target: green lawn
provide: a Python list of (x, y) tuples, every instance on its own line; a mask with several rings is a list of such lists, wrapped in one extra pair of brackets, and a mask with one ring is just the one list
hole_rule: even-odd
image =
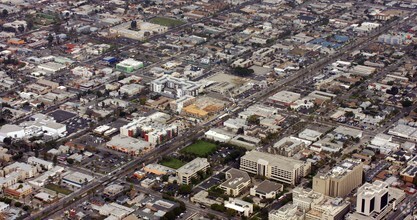
[(198, 141), (188, 146), (182, 150), (181, 151), (181, 152), (195, 155), (201, 157), (205, 157), (212, 153), (216, 150), (216, 145), (212, 143), (200, 140), (198, 140)]
[(68, 195), (72, 193), (72, 191), (68, 189), (64, 188), (63, 188), (60, 186), (53, 184), (48, 184), (44, 186), (46, 187), (45, 188), (49, 189), (62, 194)]
[(178, 26), (183, 24), (186, 22), (182, 22), (184, 21), (168, 18), (160, 17), (156, 17), (149, 20), (151, 21), (148, 22), (164, 26), (171, 27)]
[(182, 161), (175, 158), (170, 158), (170, 160), (161, 161), (160, 164), (165, 166), (168, 167), (175, 169), (177, 169), (184, 165), (186, 163)]

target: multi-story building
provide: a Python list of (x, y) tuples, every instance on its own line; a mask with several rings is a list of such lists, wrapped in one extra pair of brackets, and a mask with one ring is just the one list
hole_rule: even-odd
[(246, 172), (233, 168), (232, 168), (226, 172), (226, 178), (227, 180), (220, 185), (220, 188), (224, 190), (226, 194), (230, 195), (231, 196), (238, 196), (243, 190), (249, 186), (251, 182), (251, 178), (250, 177)]
[(322, 219), (330, 220), (337, 220), (342, 219), (349, 210), (350, 206), (350, 203), (340, 198), (332, 198), (324, 195), (320, 193), (315, 192), (311, 189), (306, 189), (298, 187), (293, 190), (293, 202), (299, 209), (305, 213), (305, 220), (324, 220)]
[(311, 166), (312, 165), (308, 162), (286, 157), (252, 150), (253, 151), (248, 152), (241, 158), (240, 163), (240, 169), (249, 173), (266, 177), (267, 178), (281, 182), (292, 185), (296, 185), (302, 178), (309, 174)]
[(304, 220), (304, 213), (303, 213), (298, 209), (297, 205), (290, 203), (287, 204), (276, 210), (273, 210), (269, 213), (268, 218), (270, 220)]
[(181, 78), (177, 78), (169, 75), (165, 75), (161, 77), (152, 81), (150, 87), (151, 85), (151, 91), (154, 92), (173, 98), (178, 98), (182, 97), (186, 95), (196, 96), (200, 93), (202, 89), (202, 85), (196, 82), (190, 81), (186, 79)]
[(6, 195), (14, 197), (20, 199), (29, 195), (32, 193), (33, 189), (29, 184), (23, 183), (17, 183), (5, 188), (4, 187), (4, 192)]
[(153, 114), (146, 117), (141, 117), (120, 128), (120, 134), (124, 136), (135, 137), (141, 137), (147, 142), (151, 143), (153, 145), (159, 144), (170, 139), (178, 135), (178, 129), (177, 125), (173, 124), (166, 124), (170, 117), (170, 116), (164, 113), (158, 112)]
[(197, 177), (197, 173), (200, 171), (204, 171), (204, 172), (208, 169), (210, 165), (206, 158), (201, 158), (197, 157), (197, 158), (177, 169), (177, 176), (180, 184), (190, 184), (192, 178)]
[(349, 194), (352, 190), (356, 188), (362, 184), (363, 172), (363, 165), (360, 159), (346, 159), (334, 167), (330, 171), (323, 173), (318, 173), (313, 179), (313, 190), (317, 192), (321, 193), (327, 196), (336, 197), (343, 197)]
[(34, 157), (29, 157), (27, 163), (28, 161), (28, 164), (34, 165), (38, 165), (42, 167), (43, 169), (48, 170), (52, 169), (53, 167), (53, 163), (48, 161), (45, 161), (45, 160)]
[(373, 183), (366, 183), (358, 188), (357, 195), (357, 204), (356, 211), (361, 214), (369, 216), (374, 212), (380, 213), (382, 211), (387, 207), (389, 200), (388, 183), (380, 181), (376, 181)]
[(352, 220), (376, 220), (387, 219), (388, 214), (395, 208), (396, 204), (399, 204), (405, 199), (406, 195), (404, 191), (400, 189), (392, 187), (389, 187), (389, 184), (385, 182), (378, 180), (372, 183), (366, 183), (357, 190), (356, 212), (348, 214), (345, 219)]

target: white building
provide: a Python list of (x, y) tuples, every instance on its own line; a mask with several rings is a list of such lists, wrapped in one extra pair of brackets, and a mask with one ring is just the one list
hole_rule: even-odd
[(310, 173), (311, 163), (302, 161), (295, 159), (277, 155), (252, 150), (246, 153), (240, 160), (240, 169), (249, 173), (266, 177), (267, 178), (285, 183), (291, 185), (295, 185), (300, 182), (301, 178), (306, 176)]
[(361, 214), (369, 216), (374, 212), (380, 213), (382, 211), (387, 207), (389, 200), (389, 195), (388, 184), (384, 182), (378, 180), (372, 183), (366, 183), (358, 188), (357, 195), (357, 204), (356, 211)]
[(24, 129), (22, 127), (15, 125), (9, 124), (5, 124), (7, 125), (3, 125), (0, 129), (0, 140), (3, 141), (6, 137), (15, 138), (23, 138), (25, 135)]
[(45, 160), (34, 157), (29, 157), (27, 163), (28, 161), (28, 165), (29, 164), (37, 166), (38, 165), (47, 170), (49, 170), (53, 168), (53, 163), (48, 161), (45, 161)]
[(197, 157), (197, 158), (179, 168), (177, 171), (177, 175), (179, 184), (190, 184), (192, 178), (197, 176), (197, 172), (201, 171), (205, 171), (204, 172), (208, 169), (210, 165), (206, 158), (201, 158)]
[(251, 215), (253, 212), (253, 204), (250, 203), (237, 198), (229, 198), (229, 200), (228, 201), (224, 201), (224, 205), (226, 208), (234, 210), (243, 215), (247, 217)]
[(202, 93), (202, 86), (200, 83), (187, 80), (188, 79), (178, 78), (169, 75), (165, 75), (161, 77), (152, 81), (151, 84), (151, 91), (154, 92), (174, 98), (179, 98), (186, 95), (197, 96), (201, 91)]

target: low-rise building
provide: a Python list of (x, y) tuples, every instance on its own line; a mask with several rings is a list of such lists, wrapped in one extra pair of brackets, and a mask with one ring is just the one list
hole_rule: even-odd
[(229, 209), (235, 210), (236, 211), (242, 215), (247, 217), (251, 215), (253, 212), (253, 204), (236, 198), (229, 198), (229, 200), (228, 201), (224, 201), (224, 206)]
[(262, 199), (275, 199), (277, 194), (283, 191), (283, 185), (278, 183), (267, 180), (264, 180), (263, 182), (258, 185), (251, 188), (250, 191), (250, 195), (252, 196), (256, 196)]
[(226, 194), (232, 196), (236, 197), (237, 196), (250, 185), (251, 181), (251, 179), (249, 175), (245, 172), (234, 168), (229, 169), (231, 170), (226, 171), (225, 175), (227, 180), (221, 184), (220, 185), (219, 187), (224, 190)]
[(95, 178), (91, 176), (83, 173), (77, 172), (72, 172), (70, 173), (69, 173), (62, 178), (62, 182), (67, 184), (73, 186), (80, 188), (85, 185), (92, 181)]
[(139, 155), (148, 151), (152, 148), (151, 147), (150, 143), (139, 139), (121, 135), (115, 135), (110, 141), (106, 143), (106, 146), (111, 149), (115, 150), (132, 155)]
[(161, 175), (174, 174), (175, 172), (175, 170), (171, 168), (158, 164), (154, 163), (150, 164), (149, 164), (144, 167), (144, 171), (148, 173), (151, 173), (157, 175)]

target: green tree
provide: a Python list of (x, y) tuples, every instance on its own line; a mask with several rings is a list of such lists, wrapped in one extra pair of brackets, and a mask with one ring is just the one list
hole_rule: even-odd
[(248, 68), (238, 67), (237, 67), (232, 70), (232, 74), (243, 77), (246, 77), (252, 75), (254, 72), (254, 70)]
[(178, 193), (182, 195), (187, 195), (191, 193), (192, 189), (193, 188), (189, 185), (183, 184), (182, 186), (181, 184), (178, 190)]
[(7, 9), (3, 9), (2, 12), (2, 16), (5, 17), (8, 15), (8, 10)]
[(260, 121), (259, 117), (256, 115), (252, 115), (247, 118), (247, 123), (251, 125), (259, 125)]

